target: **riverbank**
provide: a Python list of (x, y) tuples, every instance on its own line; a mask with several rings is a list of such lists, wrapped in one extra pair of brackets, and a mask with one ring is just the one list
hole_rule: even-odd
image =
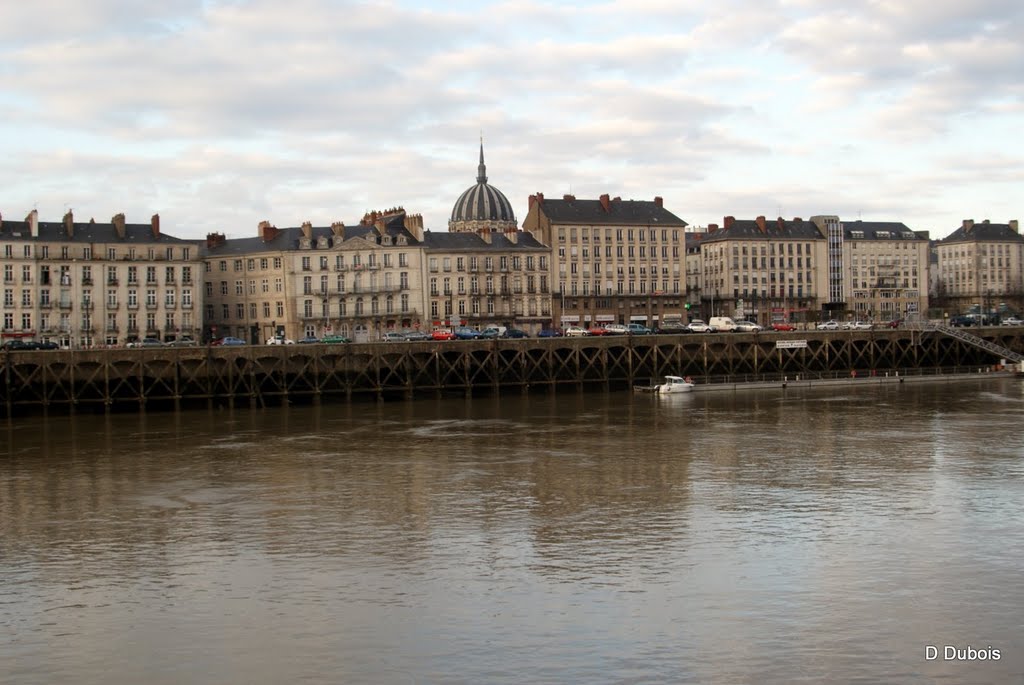
[(952, 383), (969, 380), (990, 379), (1002, 379), (1019, 377), (1013, 371), (991, 367), (977, 367), (977, 368), (952, 371), (947, 370), (904, 372), (887, 372), (863, 373), (846, 375), (810, 374), (781, 375), (769, 378), (727, 378), (702, 380), (696, 378), (693, 392), (719, 392), (754, 389), (865, 385), (877, 385), (911, 383)]

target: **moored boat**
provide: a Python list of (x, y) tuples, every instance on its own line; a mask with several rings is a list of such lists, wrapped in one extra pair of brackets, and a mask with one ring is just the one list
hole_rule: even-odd
[(664, 377), (663, 383), (646, 386), (634, 386), (634, 390), (640, 392), (648, 392), (658, 394), (675, 394), (689, 392), (693, 390), (695, 383), (688, 377), (685, 378), (676, 376), (669, 375)]

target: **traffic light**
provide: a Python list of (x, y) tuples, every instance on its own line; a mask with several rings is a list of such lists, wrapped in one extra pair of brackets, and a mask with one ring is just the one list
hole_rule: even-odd
[(690, 303), (686, 303), (685, 305), (685, 309), (688, 310), (692, 309), (691, 308), (691, 304)]

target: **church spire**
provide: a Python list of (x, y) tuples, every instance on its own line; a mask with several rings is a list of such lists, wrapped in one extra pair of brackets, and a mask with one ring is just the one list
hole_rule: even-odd
[(484, 161), (483, 144), (481, 135), (480, 146), (480, 150), (477, 181), (479, 183), (487, 183), (486, 166)]

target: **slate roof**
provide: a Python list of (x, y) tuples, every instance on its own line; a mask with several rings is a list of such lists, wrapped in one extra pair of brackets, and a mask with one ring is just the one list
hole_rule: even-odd
[(613, 199), (609, 201), (609, 210), (605, 211), (600, 200), (560, 199), (552, 199), (544, 198), (539, 209), (554, 224), (606, 225), (662, 225), (680, 227), (684, 227), (688, 224), (683, 220), (653, 201), (644, 201)]
[(486, 243), (477, 233), (467, 232), (435, 232), (425, 231), (423, 244), (428, 250), (449, 251), (478, 251), (491, 252), (517, 250), (539, 250), (549, 251), (549, 248), (537, 240), (530, 232), (518, 231), (517, 243), (510, 241), (503, 232), (491, 232), (491, 243)]
[[(260, 236), (227, 239), (223, 244), (210, 248), (204, 245), (204, 254), (211, 256), (220, 256), (224, 255), (239, 256), (271, 252), (299, 250), (300, 241), (303, 236), (302, 227), (277, 228), (277, 234), (271, 241), (264, 241)], [(342, 240), (347, 241), (356, 238), (365, 237), (374, 231), (372, 226), (359, 224), (351, 226), (345, 226)], [(405, 235), (408, 246), (415, 246), (420, 243), (399, 221), (397, 226), (391, 224), (386, 226), (385, 231), (394, 240), (400, 235)], [(333, 233), (332, 228), (328, 227), (312, 227), (310, 235), (314, 245), (323, 237), (328, 238), (329, 244), (333, 247), (337, 238)], [(370, 239), (376, 241), (375, 233)]]
[(38, 222), (38, 237), (31, 237), (29, 222), (3, 219), (0, 229), (0, 240), (23, 240), (43, 242), (66, 242), (71, 244), (84, 243), (161, 244), (200, 244), (201, 240), (181, 239), (161, 231), (158, 237), (154, 237), (150, 223), (140, 224), (125, 224), (125, 238), (119, 237), (113, 223), (83, 222), (73, 222), (73, 235), (69, 238), (66, 234), (64, 222)]
[(996, 224), (985, 221), (975, 223), (969, 228), (963, 225), (944, 239), (940, 240), (939, 244), (946, 244), (958, 242), (1022, 242), (1024, 238), (1008, 224)]
[(728, 228), (722, 227), (708, 233), (702, 238), (701, 243), (705, 244), (727, 240), (762, 240), (793, 239), (820, 240), (826, 238), (812, 221), (800, 220), (765, 220), (765, 231), (761, 230), (756, 220), (742, 220), (738, 219), (732, 221)]
[[(902, 222), (874, 222), (859, 221), (842, 222), (844, 233), (844, 240), (928, 240), (915, 233)], [(859, 232), (863, 235), (853, 235), (854, 231)]]

